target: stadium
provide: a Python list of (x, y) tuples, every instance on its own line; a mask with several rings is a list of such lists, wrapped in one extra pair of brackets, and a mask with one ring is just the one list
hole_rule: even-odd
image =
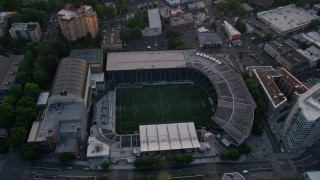
[[(160, 133), (164, 133), (164, 136), (170, 136), (170, 128), (177, 126), (178, 130), (186, 130), (191, 137), (194, 137), (193, 122), (196, 130), (204, 127), (226, 138), (233, 144), (237, 146), (241, 144), (247, 138), (251, 132), (254, 116), (254, 109), (255, 105), (247, 88), (241, 76), (230, 67), (216, 58), (209, 55), (192, 50), (184, 50), (182, 51), (170, 51), (122, 52), (108, 53), (106, 68), (107, 74), (106, 74), (109, 91), (114, 92), (114, 108), (109, 109), (114, 109), (115, 121), (115, 126), (117, 134), (137, 134), (140, 130), (140, 139), (145, 138), (148, 142), (148, 134), (155, 133), (159, 138), (154, 140), (160, 143)], [(143, 150), (144, 141), (140, 143)], [(142, 130), (147, 132), (147, 134), (141, 132)], [(151, 128), (155, 128), (154, 132)]]

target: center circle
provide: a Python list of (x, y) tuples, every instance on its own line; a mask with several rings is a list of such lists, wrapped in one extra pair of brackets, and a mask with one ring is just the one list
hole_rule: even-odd
[(155, 103), (153, 107), (155, 111), (155, 112), (160, 113), (160, 114), (169, 112), (170, 108), (171, 108), (169, 104), (166, 102), (159, 102)]

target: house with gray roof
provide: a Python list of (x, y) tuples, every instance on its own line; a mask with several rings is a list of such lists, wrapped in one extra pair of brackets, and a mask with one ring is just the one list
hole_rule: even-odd
[(148, 10), (148, 14), (149, 26), (145, 27), (146, 28), (142, 30), (142, 35), (145, 36), (156, 36), (161, 34), (162, 32), (162, 28), (160, 16), (159, 9), (157, 8), (153, 9)]

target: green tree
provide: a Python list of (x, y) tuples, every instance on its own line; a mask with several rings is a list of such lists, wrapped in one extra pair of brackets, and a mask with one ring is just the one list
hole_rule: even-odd
[(183, 156), (183, 161), (185, 164), (189, 164), (193, 161), (193, 157), (192, 153), (184, 153)]
[(59, 57), (66, 57), (68, 56), (70, 52), (70, 48), (67, 42), (65, 41), (59, 40), (57, 40), (53, 42), (52, 45), (53, 49), (56, 51), (56, 55)]
[(24, 94), (25, 96), (29, 96), (33, 98), (34, 102), (35, 101), (37, 100), (40, 93), (40, 89), (38, 85), (33, 83), (26, 83), (24, 89)]
[(309, 46), (306, 42), (302, 42), (299, 46), (299, 48), (301, 48), (303, 50), (307, 49), (310, 45)]
[(50, 6), (48, 1), (38, 0), (35, 0), (31, 1), (28, 5), (28, 7), (33, 8), (34, 8), (39, 11), (44, 11), (48, 13), (50, 13), (51, 9), (51, 6)]
[(35, 109), (35, 106), (36, 104), (32, 97), (28, 96), (24, 96), (20, 98), (16, 105), (16, 108), (30, 108)]
[(100, 3), (102, 4), (98, 4), (95, 6), (95, 10), (99, 19), (100, 18), (103, 19), (101, 18), (106, 17), (107, 13), (107, 6), (106, 8), (105, 4), (104, 4)]
[(264, 37), (265, 41), (269, 42), (270, 41), (273, 39), (273, 34), (271, 33), (266, 33)]
[(247, 32), (247, 28), (244, 22), (241, 21), (243, 20), (238, 19), (235, 24), (235, 28), (241, 33), (246, 33)]
[(35, 68), (35, 70), (33, 74), (33, 79), (34, 83), (38, 84), (42, 89), (46, 89), (48, 86), (49, 79), (47, 71), (43, 70), (45, 69), (39, 68)]
[(12, 11), (16, 11), (20, 10), (21, 6), (21, 1), (19, 0), (3, 0), (3, 3), (1, 4), (3, 8), (4, 9)]
[(110, 4), (106, 6), (106, 16), (109, 17), (114, 17), (116, 15), (116, 11), (115, 7), (111, 4)]
[(2, 102), (2, 103), (7, 104), (8, 104), (14, 107), (16, 105), (17, 99), (17, 98), (12, 95), (7, 95), (9, 96), (6, 96)]
[(20, 98), (23, 94), (23, 90), (21, 86), (17, 85), (14, 85), (10, 87), (8, 91), (8, 95), (11, 96), (15, 97), (16, 98)]
[(25, 143), (27, 134), (28, 133), (26, 129), (24, 128), (26, 127), (13, 127), (11, 130), (10, 138), (9, 141), (11, 146), (15, 148), (22, 146), (20, 145), (24, 143)]
[(318, 19), (314, 19), (313, 21), (312, 19), (309, 25), (309, 27), (313, 28), (318, 27), (320, 26), (320, 20)]
[(34, 108), (29, 107), (27, 108), (22, 108), (18, 107), (17, 109), (16, 107), (16, 113), (15, 111), (16, 118), (16, 122), (15, 126), (24, 127), (26, 128), (27, 127), (32, 123), (34, 119), (36, 114), (35, 115), (35, 111)]
[(244, 143), (238, 147), (238, 150), (240, 154), (249, 154), (251, 151), (251, 147)]
[(38, 145), (27, 144), (23, 144), (21, 148), (20, 155), (20, 157), (22, 160), (33, 161), (37, 160), (39, 157), (40, 150)]
[(110, 167), (109, 162), (105, 161), (103, 161), (100, 165), (102, 169), (106, 170), (109, 169), (109, 165)]
[(47, 27), (48, 19), (49, 19), (47, 14), (43, 11), (40, 11), (34, 8), (22, 8), (20, 12), (21, 16), (21, 21), (24, 22), (39, 22), (40, 26), (44, 29)]
[(0, 127), (4, 128), (8, 128), (11, 127), (12, 123), (14, 118), (13, 119), (14, 107), (11, 105), (6, 103), (2, 103), (1, 105), (0, 103)]
[(75, 156), (69, 153), (63, 153), (65, 154), (61, 154), (59, 158), (59, 160), (63, 163), (68, 163), (72, 162), (75, 158)]

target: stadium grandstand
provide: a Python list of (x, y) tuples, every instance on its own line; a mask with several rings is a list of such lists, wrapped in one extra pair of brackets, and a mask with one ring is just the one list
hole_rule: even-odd
[(210, 100), (212, 107), (213, 114), (211, 118), (210, 124), (215, 132), (221, 133), (233, 144), (237, 146), (243, 143), (246, 138), (250, 135), (254, 117), (254, 110), (255, 104), (241, 76), (230, 67), (216, 58), (210, 55), (192, 50), (182, 50), (184, 51), (130, 52), (126, 52), (108, 53), (106, 68), (108, 84), (110, 89), (121, 87), (137, 87), (149, 84), (192, 83), (200, 86), (202, 90), (206, 92)]

